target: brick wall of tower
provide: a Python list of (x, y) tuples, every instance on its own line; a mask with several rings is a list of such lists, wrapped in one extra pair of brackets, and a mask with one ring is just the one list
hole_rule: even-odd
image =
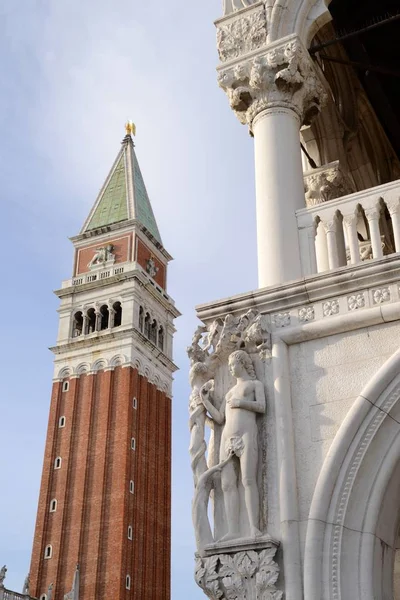
[[(171, 401), (134, 369), (118, 367), (112, 371), (104, 371), (70, 380), (69, 391), (63, 392), (61, 383), (55, 383), (53, 389), (42, 479), (31, 566), (31, 593), (37, 597), (46, 592), (50, 583), (54, 583), (53, 600), (61, 600), (71, 587), (76, 564), (80, 564), (81, 581), (80, 600), (170, 600), (170, 496), (171, 460)], [(51, 559), (44, 559), (45, 546), (52, 544), (53, 554)], [(61, 469), (54, 471), (54, 460), (59, 455), (62, 459)], [(57, 499), (57, 511), (50, 514), (50, 501)], [(131, 576), (131, 590), (126, 589), (126, 574)], [(65, 427), (59, 428), (60, 416), (66, 417)], [(133, 528), (133, 541), (128, 539), (128, 526)], [(131, 437), (136, 439), (136, 450), (131, 449)], [(134, 494), (130, 493), (130, 480), (134, 481)], [(137, 397), (137, 408), (133, 408), (133, 397)]]

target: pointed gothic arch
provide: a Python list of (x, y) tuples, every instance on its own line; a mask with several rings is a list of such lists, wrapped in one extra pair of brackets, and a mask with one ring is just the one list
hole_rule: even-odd
[(325, 459), (315, 489), (310, 511), (306, 537), (304, 566), (305, 582), (305, 597), (309, 600), (373, 600), (393, 597), (393, 571), (400, 514), (400, 349), (390, 358), (365, 387), (342, 424)]

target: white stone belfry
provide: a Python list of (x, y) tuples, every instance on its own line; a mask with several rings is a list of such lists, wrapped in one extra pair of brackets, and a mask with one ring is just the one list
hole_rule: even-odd
[[(200, 323), (189, 346), (191, 395), (189, 400), (190, 456), (194, 485), (192, 512), (197, 549), (194, 579), (210, 600), (400, 600), (400, 218), (400, 161), (382, 126), (372, 100), (346, 62), (347, 58), (325, 0), (224, 0), (223, 17), (217, 20), (218, 84), (227, 95), (230, 107), (254, 138), (258, 250), (259, 289), (196, 307)], [(372, 153), (367, 153), (365, 140), (370, 135)]]

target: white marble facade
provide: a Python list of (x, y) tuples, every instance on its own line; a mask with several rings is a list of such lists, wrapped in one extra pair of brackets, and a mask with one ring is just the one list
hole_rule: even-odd
[[(319, 40), (329, 38), (330, 14), (324, 0), (229, 1), (224, 3), (224, 16), (216, 22), (219, 59), (218, 82), (235, 114), (254, 136), (259, 276), (259, 290), (198, 306), (197, 311), (201, 322), (188, 349), (192, 392), (189, 403), (191, 441), (190, 456), (194, 481), (193, 522), (197, 544), (195, 580), (211, 600), (390, 600), (400, 597), (399, 537), (400, 499), (400, 181), (396, 181), (396, 166), (380, 187), (357, 141), (351, 161), (344, 158), (341, 125), (331, 86), (307, 51), (317, 33)], [(376, 132), (377, 163), (392, 152), (374, 115), (369, 121)], [(310, 155), (318, 156), (318, 168), (310, 168), (300, 153), (300, 136)]]

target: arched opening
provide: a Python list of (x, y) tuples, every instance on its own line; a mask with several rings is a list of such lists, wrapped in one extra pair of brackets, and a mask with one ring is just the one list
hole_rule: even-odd
[(122, 322), (122, 307), (121, 302), (118, 301), (113, 304), (113, 308), (115, 312), (114, 315), (114, 327), (118, 327), (121, 326)]
[(103, 305), (100, 309), (100, 330), (104, 330), (108, 329), (109, 325), (109, 310), (107, 305)]
[(82, 311), (79, 311), (74, 314), (73, 321), (72, 337), (78, 337), (82, 335), (83, 331), (83, 315)]
[(140, 306), (139, 311), (139, 329), (143, 334), (144, 326), (144, 310), (142, 306)]
[(150, 334), (149, 338), (153, 343), (155, 346), (157, 343), (157, 339), (158, 325), (156, 320), (153, 320), (150, 330)]
[(397, 351), (364, 388), (340, 427), (323, 465), (314, 493), (309, 516), (305, 548), (305, 597), (311, 600), (334, 598), (358, 600), (391, 600), (400, 598), (398, 539), (400, 516), (400, 351)]
[(341, 173), (351, 186), (341, 190), (331, 186), (336, 197), (396, 180), (400, 177), (400, 87), (398, 83), (398, 21), (389, 18), (398, 14), (398, 0), (333, 0), (327, 3), (332, 19), (319, 29), (310, 45), (311, 55), (322, 71), (330, 88), (331, 93), (328, 105), (302, 135), (303, 143), (314, 162), (319, 168), (338, 160)]
[(87, 312), (87, 326), (86, 324), (87, 329), (85, 333), (90, 334), (96, 331), (96, 315), (95, 310), (94, 308), (90, 308)]
[(151, 318), (149, 313), (146, 313), (144, 324), (144, 333), (146, 337), (150, 339), (151, 325)]
[(57, 508), (57, 501), (56, 499), (52, 499), (50, 503), (50, 512), (56, 512)]
[(158, 345), (159, 349), (163, 351), (164, 349), (164, 330), (162, 326), (160, 326), (158, 333)]

